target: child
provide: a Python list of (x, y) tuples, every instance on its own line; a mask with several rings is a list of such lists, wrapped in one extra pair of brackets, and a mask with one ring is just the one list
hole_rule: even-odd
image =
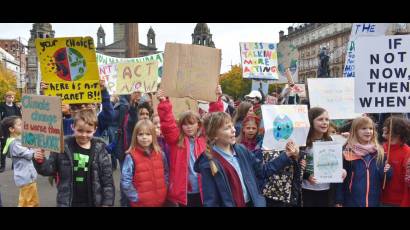
[[(404, 192), (405, 186), (405, 179), (406, 169), (407, 165), (406, 158), (410, 153), (410, 147), (406, 143), (410, 138), (410, 129), (409, 122), (402, 118), (393, 116), (388, 118), (384, 123), (383, 130), (383, 137), (386, 141), (383, 146), (385, 152), (387, 153), (389, 146), (388, 148), (389, 135), (391, 134), (390, 152), (388, 162), (392, 167), (393, 175), (390, 181), (386, 183), (385, 188), (382, 192), (382, 197), (381, 201), (383, 206), (392, 206), (399, 207), (403, 199)], [(392, 121), (392, 130), (390, 130), (390, 124)]]
[(278, 158), (265, 164), (260, 161), (241, 144), (236, 144), (235, 129), (229, 114), (222, 112), (212, 114), (205, 119), (204, 124), (208, 140), (208, 147), (206, 152), (199, 157), (195, 164), (195, 171), (201, 174), (202, 183), (203, 205), (209, 207), (262, 207), (266, 206), (266, 202), (264, 198), (260, 193), (257, 183), (257, 177), (261, 178), (265, 178), (277, 172), (291, 163), (290, 156), (298, 155), (298, 148), (291, 141), (287, 145), (287, 151)]
[(155, 127), (157, 139), (157, 141), (161, 149), (164, 153), (166, 157), (167, 161), (168, 164), (169, 162), (169, 158), (170, 150), (169, 146), (166, 142), (164, 137), (161, 132), (160, 118), (159, 118), (158, 114), (154, 114), (156, 115), (153, 115), (152, 120), (153, 124)]
[(258, 128), (260, 125), (260, 120), (258, 116), (254, 115), (250, 114), (252, 115), (247, 115), (243, 120), (242, 124), (242, 128), (236, 142), (242, 144), (260, 160), (262, 160), (262, 153), (261, 148), (262, 146), (263, 136), (258, 134)]
[[(306, 164), (307, 166), (303, 174), (302, 191), (303, 207), (322, 207), (333, 206), (333, 195), (330, 183), (324, 183), (318, 184), (316, 179), (313, 174), (313, 152), (312, 150), (313, 142), (320, 141), (332, 141), (330, 134), (330, 125), (328, 112), (324, 109), (319, 107), (313, 107), (308, 112), (308, 116), (310, 124), (310, 128), (308, 134), (306, 147), (301, 150), (306, 156)], [(346, 172), (344, 170), (344, 177)]]
[(145, 119), (151, 119), (153, 115), (153, 110), (150, 105), (149, 102), (145, 101), (146, 102), (140, 103), (137, 107), (138, 117), (138, 121)]
[(114, 186), (112, 173), (111, 160), (105, 148), (105, 143), (101, 139), (93, 137), (97, 127), (97, 118), (94, 110), (82, 110), (75, 113), (73, 127), (74, 135), (64, 137), (64, 149), (63, 153), (58, 153), (52, 152), (47, 160), (44, 161), (44, 152), (36, 152), (34, 165), (38, 173), (44, 176), (52, 176), (58, 173), (59, 177), (59, 182), (57, 185), (57, 206), (62, 207), (87, 207), (112, 206), (114, 202)]
[(130, 202), (130, 207), (157, 207), (164, 206), (167, 194), (168, 172), (166, 158), (164, 154), (157, 143), (155, 127), (150, 120), (144, 119), (138, 122), (134, 129), (130, 147), (124, 161), (121, 177), (121, 185), (125, 194)]
[(33, 156), (36, 150), (32, 149), (22, 146), (21, 142), (22, 126), (22, 119), (18, 116), (11, 116), (6, 118), (1, 122), (5, 132), (5, 137), (9, 137), (8, 138), (4, 147), (3, 152), (6, 153), (8, 152), (12, 158), (14, 169), (14, 179), (16, 186), (18, 186), (20, 191), (18, 207), (39, 207), (39, 200), (36, 181), (37, 177), (37, 173), (33, 165)]
[[(195, 161), (206, 148), (206, 138), (201, 131), (201, 122), (198, 114), (191, 111), (186, 111), (179, 116), (178, 126), (173, 115), (171, 102), (165, 98), (162, 90), (158, 90), (157, 97), (160, 102), (157, 109), (160, 120), (161, 131), (164, 136), (166, 141), (170, 148), (170, 173), (168, 199), (171, 202), (186, 206), (202, 206), (200, 194), (200, 178), (193, 169)], [(222, 93), (219, 85), (216, 91), (219, 101), (210, 104), (209, 112), (219, 111), (223, 111), (223, 104), (220, 97)]]
[(250, 102), (244, 101), (245, 102), (241, 102), (236, 111), (233, 120), (233, 122), (235, 126), (236, 134), (236, 138), (241, 132), (242, 126), (242, 122), (244, 118), (248, 115), (254, 114), (253, 110), (253, 106)]
[(349, 137), (343, 151), (344, 158), (343, 163), (343, 167), (347, 172), (347, 176), (342, 184), (337, 184), (336, 193), (336, 206), (340, 207), (344, 206), (349, 207), (374, 207), (379, 206), (381, 191), (383, 184), (384, 175), (386, 174), (387, 181), (391, 178), (392, 171), (389, 164), (385, 164), (386, 159), (385, 158), (382, 147), (378, 144), (377, 137), (377, 133), (375, 129), (375, 125), (371, 118), (367, 117), (360, 117), (353, 120)]

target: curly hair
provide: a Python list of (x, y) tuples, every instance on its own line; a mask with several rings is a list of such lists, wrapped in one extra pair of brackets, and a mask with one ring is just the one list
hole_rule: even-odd
[(388, 133), (390, 133), (390, 123), (393, 122), (392, 125), (392, 135), (393, 137), (397, 137), (401, 140), (401, 144), (408, 143), (410, 140), (410, 123), (409, 121), (402, 118), (401, 117), (391, 116), (384, 121), (383, 127), (387, 127)]

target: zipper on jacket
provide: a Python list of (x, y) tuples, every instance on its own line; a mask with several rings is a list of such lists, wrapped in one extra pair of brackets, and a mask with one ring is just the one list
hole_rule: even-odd
[(352, 170), (352, 174), (349, 186), (350, 194), (352, 191), (352, 185), (354, 177), (354, 173)]
[(369, 198), (370, 186), (370, 176), (369, 167), (372, 161), (376, 157), (374, 157), (370, 159), (369, 163), (365, 163), (367, 162), (362, 158), (361, 158), (365, 164), (366, 168), (366, 176), (367, 180), (365, 181), (367, 181), (366, 192), (366, 207), (368, 207), (369, 201), (368, 203)]

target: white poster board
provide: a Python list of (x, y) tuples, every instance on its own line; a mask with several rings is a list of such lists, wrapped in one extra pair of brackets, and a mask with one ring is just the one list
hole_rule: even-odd
[(410, 35), (396, 35), (394, 36), (361, 37), (356, 40), (356, 52), (357, 56), (356, 63), (355, 92), (355, 112), (368, 113), (403, 113), (410, 112), (410, 83), (409, 79), (410, 65), (409, 53), (410, 49)]
[(364, 36), (379, 36), (385, 34), (390, 24), (388, 23), (353, 23), (350, 38), (347, 46), (345, 62), (343, 73), (343, 77), (355, 77), (355, 69), (356, 49), (356, 38)]
[(261, 105), (262, 113), (265, 131), (263, 142), (263, 149), (268, 150), (284, 150), (287, 142), (293, 140), (297, 145), (302, 146), (306, 146), (306, 140), (309, 130), (310, 126), (308, 118), (307, 110), (308, 110), (306, 105)]
[(325, 142), (313, 142), (313, 155), (314, 173), (314, 177), (317, 179), (318, 183), (343, 183), (342, 176), (343, 163), (342, 152), (342, 144), (338, 142), (332, 141), (327, 141)]
[(353, 119), (362, 115), (354, 112), (354, 78), (308, 78), (308, 90), (309, 94), (310, 108), (317, 107), (325, 108), (328, 112), (330, 119)]

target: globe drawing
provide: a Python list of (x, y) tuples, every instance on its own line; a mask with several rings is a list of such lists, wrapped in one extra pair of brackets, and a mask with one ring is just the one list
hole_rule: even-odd
[(56, 73), (58, 77), (66, 81), (75, 81), (80, 79), (84, 76), (87, 69), (86, 64), (85, 58), (83, 56), (80, 52), (73, 48), (61, 48), (55, 52), (53, 56), (55, 61), (56, 69)]

